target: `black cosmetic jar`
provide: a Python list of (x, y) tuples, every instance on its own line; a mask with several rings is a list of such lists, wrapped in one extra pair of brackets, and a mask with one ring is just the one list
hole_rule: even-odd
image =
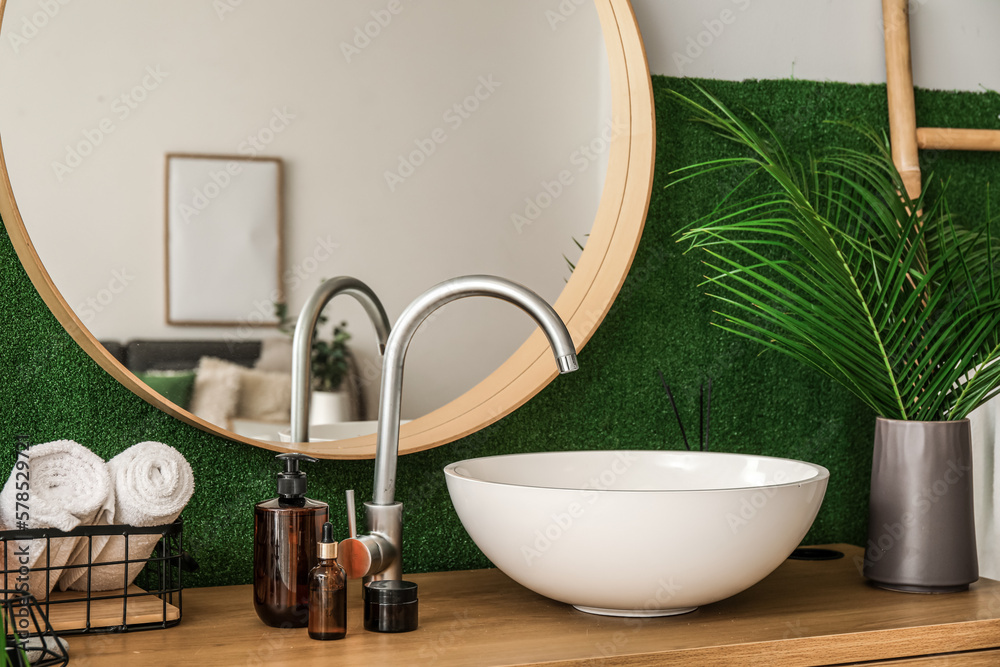
[(367, 631), (392, 633), (412, 631), (418, 629), (418, 610), (417, 583), (393, 580), (379, 580), (363, 586), (364, 627)]

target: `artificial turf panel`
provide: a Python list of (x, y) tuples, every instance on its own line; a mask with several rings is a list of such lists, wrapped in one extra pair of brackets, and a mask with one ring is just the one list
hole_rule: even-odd
[[(478, 433), (442, 447), (401, 458), (396, 495), (406, 505), (405, 566), (407, 571), (466, 569), (490, 565), (461, 526), (448, 498), (442, 466), (464, 458), (519, 452), (579, 449), (683, 449), (680, 432), (659, 380), (659, 370), (674, 389), (690, 434), (697, 431), (699, 385), (712, 378), (711, 450), (786, 456), (820, 464), (831, 470), (830, 489), (806, 543), (864, 543), (874, 414), (847, 392), (808, 368), (714, 327), (713, 302), (699, 285), (702, 273), (698, 253), (685, 255), (673, 236), (680, 227), (708, 210), (734, 181), (724, 178), (665, 189), (672, 169), (727, 154), (733, 147), (686, 118), (688, 114), (665, 93), (671, 88), (696, 96), (688, 80), (657, 76), (653, 78), (657, 120), (656, 171), (648, 220), (630, 275), (604, 323), (580, 355), (580, 371), (559, 378), (518, 411)], [(107, 459), (141, 440), (159, 440), (180, 449), (193, 466), (197, 490), (185, 513), (185, 545), (201, 566), (184, 580), (191, 587), (251, 582), (252, 504), (274, 496), (274, 475), (279, 469), (272, 452), (216, 438), (165, 415), (119, 385), (80, 350), (47, 309), (18, 262), (5, 230), (0, 235), (0, 443), (0, 472), (5, 476), (12, 468), (17, 434), (27, 434), (34, 443), (70, 437)], [(864, 146), (863, 139), (835, 121), (861, 122), (879, 131), (888, 131), (884, 86), (783, 80), (700, 83), (745, 117), (752, 111), (774, 127), (791, 152), (803, 154), (836, 145)], [(985, 220), (987, 183), (1000, 175), (1000, 156), (989, 153), (923, 153), (925, 176), (934, 172), (933, 188), (946, 181), (952, 210), (964, 222)], [(917, 114), (920, 125), (997, 128), (1000, 97), (993, 93), (917, 92)], [(323, 461), (308, 468), (311, 497), (329, 501), (338, 535), (347, 535), (343, 490), (353, 488), (362, 500), (370, 496), (373, 472), (372, 461)]]

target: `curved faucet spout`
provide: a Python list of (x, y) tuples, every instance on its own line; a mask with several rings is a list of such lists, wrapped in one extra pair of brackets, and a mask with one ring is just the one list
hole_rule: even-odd
[(291, 410), (291, 441), (295, 443), (308, 442), (311, 349), (315, 328), (325, 305), (338, 294), (345, 294), (351, 296), (361, 303), (374, 326), (379, 341), (379, 352), (384, 354), (391, 327), (383, 306), (373, 291), (364, 283), (352, 277), (342, 276), (324, 281), (313, 293), (301, 311), (296, 324), (293, 340), (293, 352)]
[(452, 301), (466, 297), (483, 296), (501, 299), (519, 307), (535, 320), (546, 336), (555, 356), (560, 373), (567, 373), (578, 369), (574, 343), (563, 321), (548, 303), (532, 291), (514, 282), (497, 277), (473, 275), (452, 279), (436, 285), (413, 301), (400, 316), (389, 337), (383, 361), (378, 420), (373, 505), (394, 505), (395, 483), (398, 452), (403, 368), (407, 348), (418, 327), (433, 311)]

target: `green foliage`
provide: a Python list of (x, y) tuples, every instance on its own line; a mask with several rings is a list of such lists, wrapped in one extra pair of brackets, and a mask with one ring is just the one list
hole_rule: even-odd
[(804, 362), (842, 384), (884, 417), (907, 420), (959, 420), (1000, 391), (1000, 293), (990, 220), (975, 232), (954, 223), (945, 198), (910, 200), (883, 137), (856, 127), (871, 141), (871, 152), (842, 148), (800, 160), (788, 154), (775, 133), (756, 117), (754, 127), (737, 117), (717, 99), (699, 88), (711, 104), (704, 106), (675, 92), (673, 96), (696, 114), (695, 118), (738, 146), (737, 154), (675, 170), (682, 176), (671, 184), (731, 171), (738, 173), (736, 184), (710, 212), (681, 230), (680, 240), (707, 253), (707, 281), (724, 310), (722, 328)]
[[(568, 268), (570, 273), (574, 272), (576, 267), (575, 263), (570, 260), (564, 253), (563, 258)], [(575, 237), (571, 237), (574, 243), (581, 253), (584, 251), (584, 246)], [(584, 236), (589, 237), (589, 233)], [(567, 282), (569, 280), (564, 280)]]
[[(13, 621), (8, 621), (6, 614), (0, 614), (3, 618), (2, 626), (2, 632), (0, 632), (0, 667), (13, 667), (18, 664), (30, 667), (30, 663), (21, 641), (15, 630)], [(14, 647), (21, 661), (18, 663), (13, 659), (8, 651), (8, 647)]]
[(349, 370), (349, 360), (350, 352), (346, 342), (352, 337), (346, 330), (346, 322), (342, 322), (334, 328), (332, 337), (330, 341), (323, 340), (318, 333), (319, 326), (326, 322), (326, 317), (321, 317), (318, 322), (317, 330), (314, 334), (311, 356), (311, 366), (314, 390), (334, 392), (339, 390)]
[[(313, 335), (311, 354), (311, 365), (312, 387), (316, 391), (338, 392), (349, 371), (350, 350), (347, 344), (351, 336), (346, 330), (347, 322), (342, 322), (333, 329), (332, 338), (328, 341), (322, 338), (319, 330), (329, 319), (322, 315), (318, 318)], [(290, 336), (294, 334), (295, 324), (288, 316), (287, 303), (275, 303), (275, 315), (279, 321), (278, 330)]]
[(294, 333), (295, 321), (288, 317), (288, 307), (286, 302), (277, 302), (274, 304), (275, 316), (278, 321), (278, 330), (287, 335), (292, 336)]

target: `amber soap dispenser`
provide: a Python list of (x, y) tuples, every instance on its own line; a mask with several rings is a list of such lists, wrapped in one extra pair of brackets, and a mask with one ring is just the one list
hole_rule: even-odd
[(320, 539), (323, 524), (328, 521), (329, 509), (327, 503), (306, 498), (306, 474), (299, 469), (300, 462), (316, 463), (316, 459), (300, 453), (290, 453), (276, 456), (285, 464), (285, 470), (277, 475), (277, 487), (278, 497), (256, 504), (254, 510), (253, 563), (254, 582), (253, 587), (254, 606), (257, 615), (265, 624), (275, 627), (304, 627), (308, 626), (309, 574), (318, 562), (316, 546)]
[(346, 573), (337, 560), (338, 543), (333, 540), (333, 525), (327, 521), (322, 527), (322, 541), (317, 545), (319, 562), (310, 574), (309, 595), (309, 611), (308, 634), (312, 639), (323, 640), (343, 639), (346, 635), (347, 603), (346, 588)]

